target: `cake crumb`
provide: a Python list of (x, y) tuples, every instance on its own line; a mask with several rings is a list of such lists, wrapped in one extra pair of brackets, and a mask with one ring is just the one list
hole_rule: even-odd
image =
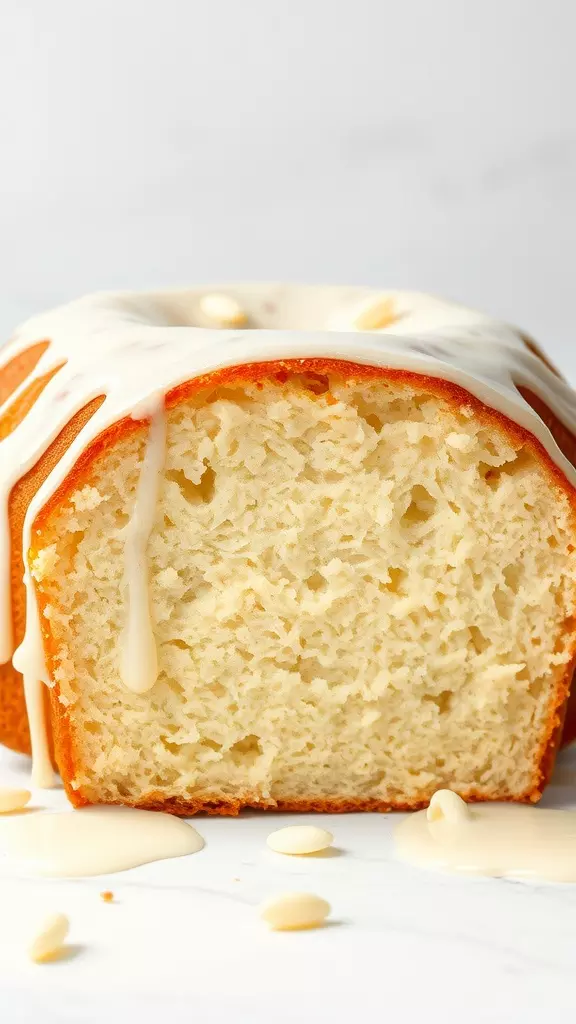
[(102, 900), (107, 903), (113, 902), (114, 898), (114, 893), (111, 891), (103, 891), (99, 894)]

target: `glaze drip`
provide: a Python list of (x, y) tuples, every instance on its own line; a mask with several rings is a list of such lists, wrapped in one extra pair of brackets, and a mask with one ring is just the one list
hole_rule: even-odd
[[(145, 693), (153, 687), (158, 675), (158, 659), (150, 608), (149, 583), (146, 549), (154, 521), (160, 484), (160, 476), (164, 465), (166, 445), (166, 419), (164, 407), (164, 394), (158, 393), (148, 403), (151, 417), (148, 439), (137, 490), (134, 510), (126, 531), (124, 550), (124, 577), (126, 592), (126, 622), (122, 643), (120, 675), (125, 686), (136, 693)], [(136, 419), (147, 413), (148, 407), (140, 407), (131, 414)]]

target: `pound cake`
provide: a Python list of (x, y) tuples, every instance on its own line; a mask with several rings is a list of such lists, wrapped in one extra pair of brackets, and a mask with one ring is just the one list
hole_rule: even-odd
[(243, 807), (334, 811), (423, 807), (437, 789), (452, 788), (466, 800), (537, 800), (550, 776), (566, 710), (576, 653), (576, 474), (573, 463), (576, 397), (534, 344), (515, 329), (469, 309), (416, 293), (330, 287), (248, 285), (144, 294), (103, 294), (82, 299), (25, 323), (0, 355), (0, 742), (33, 754), (35, 781), (48, 786), (55, 763), (73, 804), (118, 803), (179, 813), (236, 813)]

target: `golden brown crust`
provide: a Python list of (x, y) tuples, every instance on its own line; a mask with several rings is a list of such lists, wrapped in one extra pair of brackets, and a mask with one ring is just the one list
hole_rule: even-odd
[[(414, 384), (434, 395), (456, 404), (468, 406), (485, 425), (499, 427), (514, 445), (527, 447), (547, 470), (552, 486), (567, 494), (576, 514), (576, 493), (540, 443), (531, 433), (502, 414), (489, 408), (459, 386), (441, 379), (407, 371), (361, 365), (342, 360), (298, 359), (252, 364), (226, 369), (192, 380), (170, 391), (166, 398), (167, 407), (171, 408), (202, 390), (272, 379), (282, 383), (292, 373), (335, 375), (347, 381), (379, 380), (401, 384)], [(373, 800), (300, 800), (263, 803), (249, 795), (232, 801), (224, 801), (164, 799), (161, 793), (153, 793), (133, 806), (186, 815), (199, 813), (235, 815), (243, 808), (301, 812), (315, 810), (332, 812), (363, 811), (413, 810), (426, 805), (427, 800), (389, 802)], [(573, 635), (571, 663), (555, 688), (545, 729), (535, 757), (533, 777), (525, 792), (515, 798), (501, 792), (479, 794), (472, 789), (460, 793), (468, 801), (492, 799), (531, 802), (539, 799), (552, 771), (561, 733), (569, 688), (576, 659), (576, 635), (573, 623), (566, 626)], [(35, 524), (40, 536), (55, 511), (88, 476), (93, 462), (120, 439), (147, 429), (145, 424), (126, 418), (99, 435), (83, 454), (65, 482), (39, 514)], [(58, 699), (58, 686), (51, 689), (51, 703), (56, 759), (68, 794), (75, 807), (91, 802), (88, 792), (82, 788), (72, 789), (72, 782), (77, 775), (82, 775), (82, 752), (75, 742), (73, 724)], [(44, 634), (48, 665), (52, 668), (55, 652), (47, 621), (43, 616)], [(43, 599), (39, 593), (39, 603), (42, 611)]]
[[(20, 643), (24, 634), (25, 599), (22, 581), (24, 570), (22, 552), (22, 532), (25, 514), (32, 495), (28, 480), (25, 476), (14, 487), (9, 497), (10, 548), (11, 552), (10, 579), (12, 606), (12, 626), (15, 645)], [(9, 662), (0, 666), (0, 741), (17, 752), (30, 753), (30, 739), (21, 676)], [(10, 435), (23, 420), (45, 387), (60, 367), (56, 367), (45, 375), (32, 381), (0, 419), (0, 442)], [(19, 373), (23, 372), (25, 366), (32, 370), (36, 364), (36, 358), (33, 363), (19, 363)], [(35, 348), (40, 351), (39, 359), (47, 343)], [(13, 385), (16, 377), (12, 376), (11, 381)], [(27, 476), (32, 477), (34, 469)]]
[[(140, 809), (159, 811), (183, 817), (199, 815), (236, 817), (243, 811), (256, 811), (274, 813), (357, 813), (370, 812), (387, 813), (393, 811), (416, 811), (428, 806), (432, 792), (428, 796), (413, 801), (399, 800), (393, 802), (373, 799), (322, 798), (316, 799), (272, 800), (260, 800), (248, 793), (240, 800), (186, 800), (179, 798), (164, 798), (161, 793), (152, 793), (139, 801), (109, 801), (113, 805), (131, 806)], [(537, 802), (542, 794), (541, 790), (534, 790), (521, 797), (511, 796), (499, 792), (489, 796), (471, 789), (458, 789), (459, 795), (468, 803), (495, 801), (501, 802), (528, 803)], [(88, 806), (93, 802), (81, 790), (72, 790), (67, 784), (65, 792), (74, 807)]]
[[(76, 436), (104, 399), (100, 398), (93, 401), (72, 418), (32, 469), (15, 484), (10, 494), (8, 507), (10, 530), (11, 564), (10, 571), (12, 608), (12, 625), (15, 646), (23, 640), (25, 624), (25, 591), (23, 583), (24, 566), (22, 548), (23, 525), (26, 513), (31, 500), (48, 475), (57, 464)], [(11, 663), (0, 666), (0, 743), (18, 752), (30, 754), (30, 740), (21, 675), (13, 667)], [(0, 440), (8, 436), (23, 419), (44, 388), (61, 367), (58, 366), (43, 376), (33, 381), (0, 419)]]
[[(561, 451), (572, 464), (576, 465), (576, 438), (552, 412), (538, 396), (525, 387), (518, 387), (519, 391), (527, 402), (533, 408), (548, 427)], [(576, 739), (576, 689), (573, 685), (575, 664), (573, 666), (568, 684), (569, 694), (564, 713), (564, 724), (558, 737), (558, 746), (564, 746)], [(542, 359), (542, 355), (532, 343), (527, 346), (538, 356)], [(546, 363), (553, 369), (550, 363)], [(576, 627), (576, 622), (572, 627)]]
[(4, 366), (0, 367), (0, 406), (4, 404), (14, 393), (19, 386), (28, 378), (49, 346), (50, 342), (46, 340), (37, 343), (19, 353), (7, 362)]
[[(561, 451), (572, 464), (576, 466), (576, 438), (561, 422), (544, 402), (535, 394), (527, 388), (519, 386), (518, 391), (548, 427)], [(558, 733), (558, 747), (567, 745), (576, 739), (576, 689), (574, 685), (574, 666), (571, 678), (569, 682), (569, 694), (564, 713), (564, 722)], [(522, 340), (531, 353), (541, 360), (553, 374), (562, 379), (562, 374), (530, 336), (521, 333)]]

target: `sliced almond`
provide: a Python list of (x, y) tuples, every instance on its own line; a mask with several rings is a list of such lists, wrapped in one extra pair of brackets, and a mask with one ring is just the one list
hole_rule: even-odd
[(359, 331), (373, 331), (381, 329), (391, 325), (399, 318), (395, 308), (392, 298), (382, 298), (373, 302), (358, 315), (354, 321), (354, 328)]
[(248, 319), (246, 313), (235, 299), (225, 294), (213, 293), (208, 293), (201, 298), (199, 303), (200, 311), (205, 318), (221, 328), (238, 327), (245, 325)]
[(65, 941), (69, 931), (69, 920), (64, 914), (56, 913), (49, 916), (43, 923), (29, 947), (29, 956), (34, 962), (41, 963), (56, 957), (60, 951)]
[(287, 893), (276, 896), (264, 903), (260, 910), (260, 915), (272, 930), (300, 930), (318, 927), (322, 926), (331, 909), (329, 904), (322, 898), (310, 893)]
[(286, 827), (275, 831), (268, 835), (267, 844), (275, 852), (287, 855), (307, 855), (321, 851), (329, 847), (333, 841), (333, 835), (328, 831), (316, 826), (300, 825)]
[(450, 790), (444, 789), (438, 791), (433, 795), (426, 813), (428, 822), (436, 822), (445, 821), (451, 824), (456, 824), (470, 820), (471, 816), (466, 802), (457, 794)]
[(27, 805), (31, 798), (31, 793), (29, 790), (4, 787), (0, 787), (0, 814), (13, 812), (21, 810)]

